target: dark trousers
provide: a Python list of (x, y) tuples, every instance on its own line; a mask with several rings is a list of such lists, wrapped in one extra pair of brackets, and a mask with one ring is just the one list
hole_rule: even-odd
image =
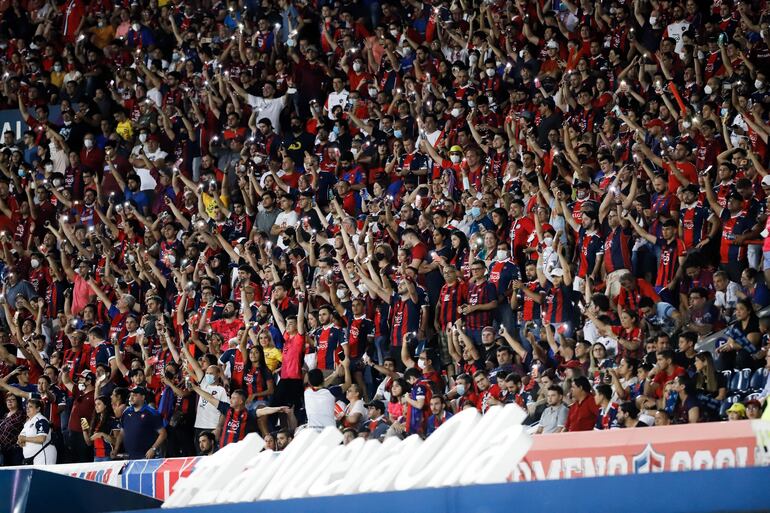
[(86, 444), (84, 437), (82, 432), (68, 431), (68, 437), (67, 444), (69, 451), (69, 461), (74, 463), (93, 462), (93, 447)]

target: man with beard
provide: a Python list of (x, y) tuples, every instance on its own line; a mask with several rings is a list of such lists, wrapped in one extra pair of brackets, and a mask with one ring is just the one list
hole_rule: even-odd
[(244, 327), (244, 323), (237, 315), (239, 311), (239, 307), (236, 301), (231, 300), (226, 302), (225, 306), (222, 312), (222, 318), (209, 323), (213, 331), (221, 335), (226, 342), (237, 336), (238, 330)]

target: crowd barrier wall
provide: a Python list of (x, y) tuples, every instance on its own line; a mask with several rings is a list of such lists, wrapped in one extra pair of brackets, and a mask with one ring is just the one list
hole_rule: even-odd
[[(536, 481), (698, 470), (737, 468), (770, 465), (768, 450), (770, 446), (770, 422), (741, 421), (575, 433), (567, 433), (534, 436), (532, 447), (514, 473), (509, 477), (510, 481)], [(200, 458), (192, 457), (44, 466), (38, 468), (122, 488), (164, 500), (181, 477), (189, 475)]]

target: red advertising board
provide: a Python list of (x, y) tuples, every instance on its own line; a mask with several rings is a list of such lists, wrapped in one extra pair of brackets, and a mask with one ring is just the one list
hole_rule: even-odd
[(762, 421), (738, 421), (648, 428), (623, 429), (595, 432), (564, 433), (533, 436), (533, 445), (516, 471), (509, 478), (513, 481), (522, 481), (650, 473), (654, 472), (713, 469), (767, 465), (766, 448), (757, 442), (758, 438), (768, 432), (768, 424), (763, 425)]

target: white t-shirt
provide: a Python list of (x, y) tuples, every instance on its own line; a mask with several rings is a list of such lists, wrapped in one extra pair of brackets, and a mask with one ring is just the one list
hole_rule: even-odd
[[(197, 407), (196, 420), (194, 427), (198, 429), (213, 430), (218, 427), (221, 413), (215, 406), (199, 396)], [(220, 401), (229, 402), (226, 391), (221, 385), (209, 385), (205, 384), (200, 387)]]
[(57, 450), (52, 444), (47, 446), (44, 450), (41, 450), (45, 444), (51, 442), (51, 426), (48, 420), (41, 413), (37, 413), (35, 416), (25, 422), (23, 429), (21, 433), (27, 437), (35, 437), (41, 435), (46, 435), (45, 439), (43, 444), (37, 443), (27, 442), (23, 448), (23, 452), (24, 458), (34, 458), (33, 464), (56, 464)]
[(329, 119), (333, 120), (334, 118), (332, 111), (334, 107), (339, 105), (344, 109), (348, 101), (349, 96), (349, 92), (344, 89), (338, 93), (334, 92), (330, 93), (325, 106), (327, 110), (327, 114)]
[[(274, 224), (278, 226), (286, 225), (284, 227), (295, 227), (299, 219), (297, 212), (293, 210), (289, 211), (290, 212), (281, 211), (276, 218)], [(282, 237), (281, 239), (280, 236), (277, 243), (280, 248), (285, 249), (285, 246), (282, 241)]]
[(332, 393), (327, 389), (324, 388), (317, 390), (310, 387), (305, 390), (304, 395), (305, 408), (307, 416), (307, 426), (314, 428), (322, 428), (336, 425), (334, 414), (336, 400)]
[(247, 102), (257, 113), (255, 117), (257, 122), (262, 118), (266, 118), (270, 119), (273, 128), (275, 132), (280, 133), (280, 115), (285, 105), (285, 95), (279, 98), (267, 99), (263, 97), (254, 96), (249, 94), (247, 98)]
[(367, 419), (368, 413), (363, 401), (364, 400), (360, 399), (355, 402), (347, 405), (344, 411), (345, 416), (351, 415), (356, 413), (360, 413), (361, 415), (359, 422), (359, 425)]

